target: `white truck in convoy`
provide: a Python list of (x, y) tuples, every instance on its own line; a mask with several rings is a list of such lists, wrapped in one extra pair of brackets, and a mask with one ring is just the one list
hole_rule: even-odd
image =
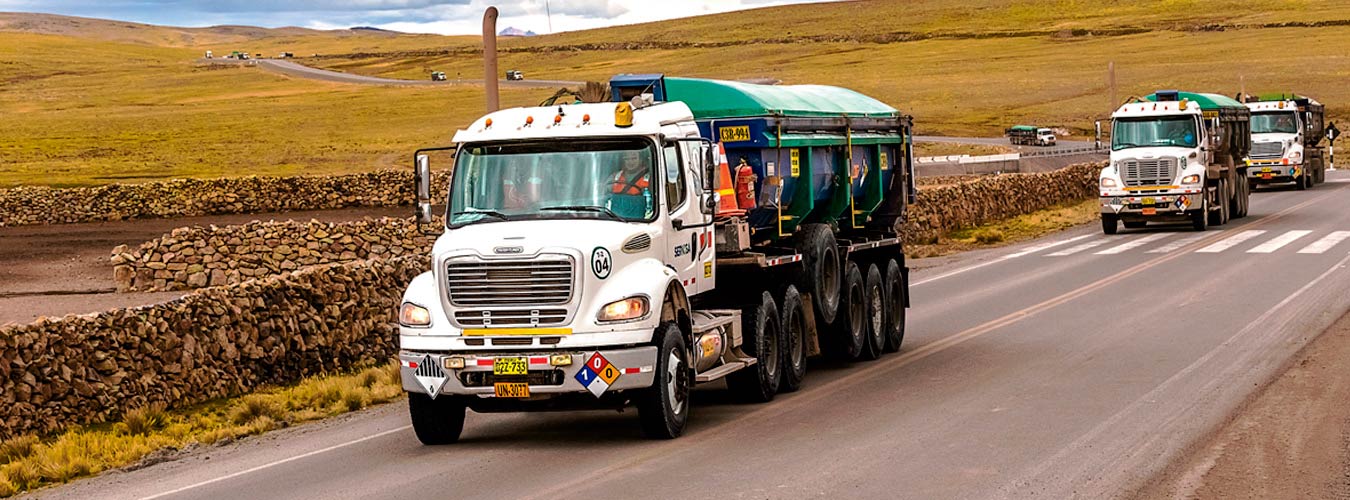
[(1301, 191), (1324, 181), (1328, 161), (1326, 148), (1319, 145), (1325, 136), (1324, 106), (1313, 99), (1293, 94), (1262, 94), (1258, 96), (1241, 96), (1251, 112), (1252, 145), (1247, 171), (1247, 179), (1254, 184), (1293, 183)]
[(399, 355), (415, 433), (424, 444), (455, 443), (463, 430), (465, 411), (495, 412), (636, 407), (644, 434), (656, 438), (679, 437), (689, 416), (693, 386), (722, 379), (739, 400), (761, 402), (801, 385), (808, 357), (819, 352), (850, 360), (871, 360), (901, 347), (908, 294), (908, 276), (899, 234), (907, 205), (914, 199), (911, 118), (880, 102), (847, 89), (819, 86), (773, 86), (649, 75), (621, 75), (611, 80), (612, 102), (508, 109), (488, 113), (455, 135), (453, 146), (415, 152), (418, 220), (432, 222), (431, 155), (454, 151), (448, 193), (435, 196), (446, 203), (444, 230), (433, 246), (430, 271), (416, 277), (406, 289), (399, 313)]
[(1247, 156), (1251, 147), (1250, 112), (1242, 103), (1222, 95), (1171, 91), (1159, 91), (1143, 98), (1132, 99), (1112, 114), (1110, 163), (1099, 175), (1102, 229), (1105, 234), (1115, 234), (1122, 223), (1127, 228), (1142, 228), (1151, 222), (1188, 222), (1198, 231), (1247, 215), (1251, 188), (1245, 172)]

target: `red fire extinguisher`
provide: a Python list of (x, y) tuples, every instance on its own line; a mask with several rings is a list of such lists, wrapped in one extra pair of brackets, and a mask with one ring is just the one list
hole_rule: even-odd
[(737, 204), (740, 209), (746, 210), (755, 208), (756, 204), (755, 182), (757, 178), (752, 169), (746, 162), (743, 157), (736, 169), (735, 186)]

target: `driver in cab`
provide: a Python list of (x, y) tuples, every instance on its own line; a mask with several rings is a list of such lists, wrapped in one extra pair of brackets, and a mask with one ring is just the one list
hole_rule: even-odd
[(608, 202), (608, 208), (616, 214), (627, 219), (648, 219), (652, 214), (652, 195), (650, 187), (650, 169), (642, 160), (642, 156), (640, 151), (635, 150), (622, 152), (622, 164), (620, 170), (616, 172), (611, 180), (611, 196)]

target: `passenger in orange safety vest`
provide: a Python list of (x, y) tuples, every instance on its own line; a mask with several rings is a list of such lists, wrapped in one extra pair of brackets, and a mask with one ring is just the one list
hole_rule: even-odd
[(639, 151), (629, 151), (624, 153), (622, 168), (612, 177), (612, 196), (609, 202), (609, 208), (619, 216), (630, 219), (643, 219), (650, 218), (652, 211), (652, 197), (650, 187), (650, 169), (642, 163)]

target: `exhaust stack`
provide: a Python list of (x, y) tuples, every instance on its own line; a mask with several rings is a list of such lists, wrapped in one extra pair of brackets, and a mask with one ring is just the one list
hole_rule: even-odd
[(484, 14), (483, 23), (484, 62), (485, 74), (484, 81), (487, 103), (487, 113), (496, 112), (499, 108), (499, 92), (497, 76), (498, 72), (496, 29), (496, 24), (498, 16), (498, 11), (496, 7), (488, 7)]

